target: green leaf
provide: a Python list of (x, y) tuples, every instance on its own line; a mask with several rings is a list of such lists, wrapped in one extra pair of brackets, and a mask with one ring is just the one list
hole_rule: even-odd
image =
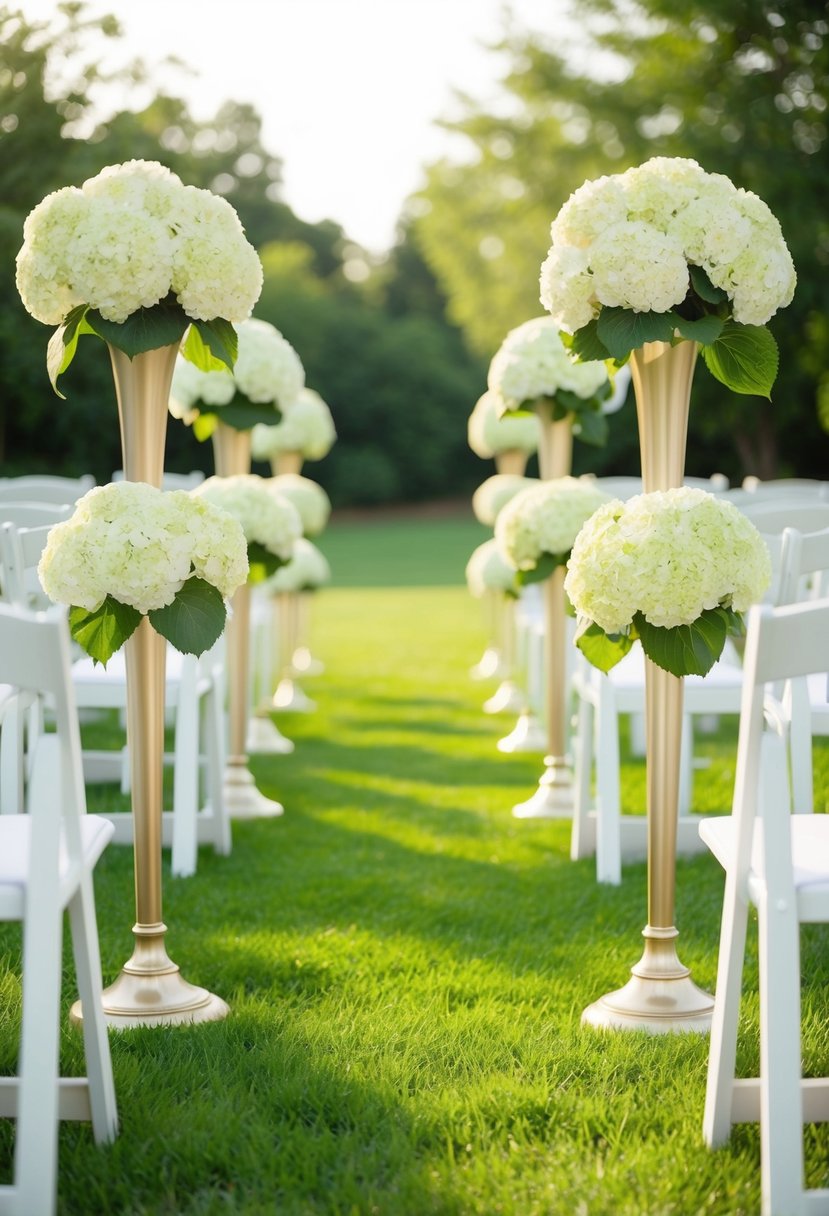
[(683, 676), (691, 674), (705, 676), (722, 653), (729, 627), (729, 614), (723, 608), (714, 608), (703, 612), (695, 622), (689, 625), (666, 628), (652, 625), (638, 612), (634, 618), (634, 624), (641, 640), (644, 652), (652, 661), (665, 670), (677, 676)]
[(255, 583), (263, 581), (278, 570), (282, 566), (287, 564), (286, 560), (279, 557), (257, 542), (248, 542), (249, 571), (248, 582)]
[(232, 369), (236, 361), (238, 346), (237, 332), (231, 323), (221, 318), (216, 318), (210, 321), (195, 320), (191, 323), (182, 352), (183, 356), (203, 371), (207, 371)]
[(607, 416), (596, 410), (586, 409), (576, 415), (573, 427), (573, 432), (581, 441), (597, 446), (603, 446), (607, 441), (609, 426)]
[(57, 388), (58, 377), (68, 368), (74, 357), (81, 334), (95, 332), (85, 320), (89, 306), (81, 305), (70, 311), (64, 323), (52, 334), (47, 349), (47, 372), (54, 391), (60, 398), (65, 399), (64, 395)]
[(125, 353), (130, 359), (142, 353), (180, 342), (191, 321), (172, 295), (152, 307), (138, 309), (123, 322), (119, 323), (106, 320), (97, 310), (89, 309), (86, 319), (92, 330), (107, 342)]
[(694, 265), (688, 265), (689, 273), (692, 289), (701, 300), (713, 304), (719, 304), (727, 299), (727, 293), (721, 288), (714, 286), (708, 275), (701, 267)]
[(574, 640), (576, 645), (592, 665), (607, 674), (631, 649), (636, 639), (635, 631), (628, 634), (608, 634), (592, 621), (585, 621), (577, 628)]
[(646, 342), (655, 341), (671, 342), (678, 317), (672, 312), (661, 313), (653, 312), (636, 313), (629, 309), (603, 307), (597, 321), (598, 337), (611, 356), (618, 359), (626, 357), (631, 351), (640, 347)]
[(70, 607), (69, 622), (71, 637), (90, 655), (94, 663), (106, 664), (111, 657), (133, 633), (140, 622), (142, 614), (137, 610), (108, 596), (97, 610), (91, 612), (78, 606)]
[(700, 343), (704, 346), (709, 345), (717, 340), (722, 332), (725, 323), (724, 319), (714, 314), (707, 314), (694, 320), (688, 320), (677, 315), (676, 322), (676, 329), (683, 338)]
[(713, 376), (735, 392), (769, 398), (778, 371), (779, 357), (777, 345), (769, 330), (764, 326), (749, 326), (727, 321), (719, 338), (712, 345), (703, 347), (702, 354), (707, 367)]
[(200, 413), (195, 419), (192, 425), (192, 430), (195, 437), (200, 443), (210, 438), (218, 426), (218, 418), (216, 414), (212, 413)]
[(520, 586), (525, 586), (530, 584), (544, 581), (560, 566), (566, 565), (569, 558), (569, 552), (562, 554), (556, 554), (542, 553), (535, 567), (531, 570), (519, 570), (516, 574), (516, 583)]
[(611, 353), (606, 347), (598, 336), (597, 321), (594, 319), (571, 335), (564, 333), (560, 335), (562, 342), (574, 355), (577, 362), (604, 361), (611, 357)]
[(253, 402), (238, 393), (231, 402), (216, 409), (216, 415), (219, 421), (239, 431), (249, 430), (258, 423), (274, 426), (282, 419), (282, 413), (272, 402), (262, 403)]
[(192, 575), (184, 584), (170, 605), (149, 612), (148, 617), (154, 629), (182, 653), (198, 655), (209, 649), (220, 636), (225, 626), (226, 611), (224, 602), (219, 590), (204, 580)]

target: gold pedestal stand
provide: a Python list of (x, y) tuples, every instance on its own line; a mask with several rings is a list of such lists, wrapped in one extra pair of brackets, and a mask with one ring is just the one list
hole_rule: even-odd
[[(643, 932), (645, 946), (641, 960), (631, 969), (631, 978), (623, 988), (605, 995), (583, 1012), (583, 1023), (601, 1028), (642, 1029), (656, 1033), (672, 1031), (709, 1031), (714, 998), (696, 986), (675, 952), (678, 933), (674, 926), (678, 795), (683, 696), (683, 681), (646, 660), (646, 720), (648, 876), (648, 922)], [(691, 385), (698, 346), (684, 340), (675, 346), (660, 342), (647, 343), (631, 355), (631, 370), (636, 396), (644, 488), (647, 493), (682, 485)]]

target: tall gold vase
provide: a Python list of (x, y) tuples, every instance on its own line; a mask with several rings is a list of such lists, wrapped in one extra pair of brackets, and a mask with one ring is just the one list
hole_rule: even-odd
[[(142, 1025), (164, 1025), (219, 1020), (230, 1012), (223, 999), (185, 981), (166, 953), (162, 905), (161, 855), (166, 643), (145, 617), (125, 646), (127, 685), (127, 729), (130, 757), (134, 847), (134, 871), (136, 915), (134, 952), (114, 983), (103, 991), (103, 1005), (108, 1025), (121, 1029)], [(163, 471), (169, 393), (178, 343), (130, 358), (113, 347), (109, 347), (118, 404), (125, 479), (161, 487)], [(82, 1020), (78, 1003), (71, 1012), (74, 1020)]]
[[(278, 817), (284, 813), (280, 802), (269, 799), (258, 790), (248, 765), (247, 745), (250, 702), (250, 587), (244, 583), (234, 594), (225, 634), (226, 644), (228, 691), (228, 754), (223, 785), (226, 808), (231, 817), (241, 819)], [(251, 438), (249, 430), (238, 430), (220, 422), (213, 435), (215, 469), (218, 476), (225, 477), (249, 473), (251, 465)]]
[[(574, 797), (572, 768), (567, 753), (566, 619), (564, 589), (565, 568), (559, 566), (543, 584), (544, 636), (544, 691), (546, 746), (544, 768), (535, 793), (527, 800), (514, 806), (511, 811), (514, 817), (524, 819), (570, 818), (573, 812)], [(541, 424), (538, 455), (541, 480), (548, 480), (569, 476), (572, 466), (572, 423), (570, 417), (553, 422), (551, 404), (542, 398), (535, 407)]]
[(497, 474), (505, 474), (523, 476), (528, 462), (528, 453), (521, 449), (510, 449), (495, 454), (494, 460)]
[[(648, 873), (648, 922), (642, 933), (645, 940), (643, 956), (631, 970), (631, 979), (622, 989), (606, 994), (584, 1012), (583, 1022), (601, 1027), (644, 1029), (653, 1032), (709, 1030), (714, 999), (691, 981), (689, 969), (679, 961), (676, 949), (675, 906), (676, 845), (681, 734), (683, 706), (683, 681), (646, 659), (646, 781)], [(630, 363), (636, 398), (643, 482), (645, 493), (678, 487), (683, 483), (690, 391), (698, 349), (695, 343), (683, 340), (674, 346), (661, 342), (647, 343), (632, 353)]]

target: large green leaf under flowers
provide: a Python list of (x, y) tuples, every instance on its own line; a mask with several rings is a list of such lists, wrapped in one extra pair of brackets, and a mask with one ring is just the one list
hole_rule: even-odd
[(91, 611), (75, 606), (71, 607), (69, 613), (69, 624), (72, 637), (96, 663), (106, 664), (112, 656), (134, 632), (141, 620), (141, 612), (108, 596), (97, 610)]
[(575, 643), (591, 664), (606, 673), (612, 669), (630, 650), (637, 639), (641, 642), (644, 653), (658, 666), (678, 677), (694, 674), (704, 676), (709, 672), (722, 653), (727, 636), (742, 634), (742, 617), (731, 609), (719, 607), (703, 611), (693, 624), (668, 628), (651, 625), (640, 613), (635, 614), (629, 633), (608, 635), (594, 622), (584, 622), (576, 632)]
[(265, 580), (286, 564), (286, 560), (281, 558), (273, 553), (258, 542), (248, 542), (249, 573), (248, 581), (251, 585)]
[(746, 326), (730, 321), (725, 323), (721, 335), (712, 345), (703, 347), (702, 353), (705, 363), (712, 375), (737, 393), (760, 396), (769, 398), (779, 365), (779, 354), (776, 342), (769, 330), (764, 326)]
[(206, 372), (233, 368), (238, 353), (238, 334), (229, 321), (217, 318), (210, 321), (192, 320), (182, 350), (182, 355), (200, 370)]
[(542, 553), (535, 567), (530, 570), (517, 570), (515, 581), (518, 587), (545, 581), (554, 571), (557, 567), (565, 565), (569, 558), (569, 552), (561, 554)]
[(575, 635), (575, 644), (593, 666), (605, 673), (609, 672), (631, 649), (636, 639), (635, 629), (626, 634), (608, 634), (593, 622), (585, 621), (579, 625)]
[(224, 629), (226, 614), (224, 601), (219, 591), (209, 583), (194, 576), (187, 580), (170, 605), (149, 612), (148, 617), (154, 629), (182, 653), (198, 655), (209, 649), (217, 640)]

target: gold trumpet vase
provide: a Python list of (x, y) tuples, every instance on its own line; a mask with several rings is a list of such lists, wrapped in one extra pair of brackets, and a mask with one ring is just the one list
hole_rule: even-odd
[(528, 462), (528, 453), (521, 449), (509, 449), (495, 454), (494, 459), (497, 473), (523, 476)]
[[(543, 758), (544, 769), (535, 792), (529, 799), (512, 807), (512, 816), (521, 819), (570, 818), (573, 812), (574, 798), (572, 766), (567, 754), (567, 694), (566, 646), (567, 628), (564, 591), (565, 567), (558, 567), (543, 585), (544, 639), (544, 709), (547, 754)], [(538, 455), (541, 480), (548, 480), (569, 476), (572, 465), (572, 422), (570, 417), (553, 422), (551, 403), (543, 399), (535, 405), (541, 425)]]
[[(273, 818), (283, 814), (283, 807), (279, 802), (269, 799), (258, 790), (249, 768), (247, 751), (250, 690), (250, 586), (244, 583), (234, 594), (225, 634), (226, 640), (228, 695), (228, 753), (223, 785), (225, 803), (229, 815), (236, 819)], [(249, 473), (251, 464), (251, 438), (249, 430), (238, 430), (220, 422), (213, 433), (214, 459), (217, 476), (226, 477)]]
[[(698, 988), (677, 956), (675, 918), (676, 852), (680, 755), (683, 703), (683, 681), (645, 658), (646, 770), (648, 901), (644, 951), (625, 986), (600, 998), (583, 1012), (582, 1022), (601, 1028), (642, 1029), (652, 1032), (709, 1031), (714, 997)], [(650, 341), (632, 353), (630, 361), (637, 408), (644, 492), (662, 491), (680, 486), (683, 480), (690, 394), (698, 346), (684, 339), (677, 344)]]
[[(220, 998), (183, 980), (178, 966), (169, 959), (165, 945), (166, 927), (162, 920), (162, 891), (161, 864), (166, 642), (144, 617), (125, 646), (127, 690), (127, 727), (131, 774), (136, 922), (133, 927), (134, 952), (114, 983), (103, 991), (103, 1005), (107, 1024), (119, 1030), (141, 1025), (168, 1025), (219, 1020), (229, 1014), (229, 1006)], [(125, 479), (162, 486), (169, 393), (178, 343), (130, 357), (113, 347), (109, 346), (118, 404)], [(73, 1022), (83, 1021), (79, 1001), (71, 1010)]]

